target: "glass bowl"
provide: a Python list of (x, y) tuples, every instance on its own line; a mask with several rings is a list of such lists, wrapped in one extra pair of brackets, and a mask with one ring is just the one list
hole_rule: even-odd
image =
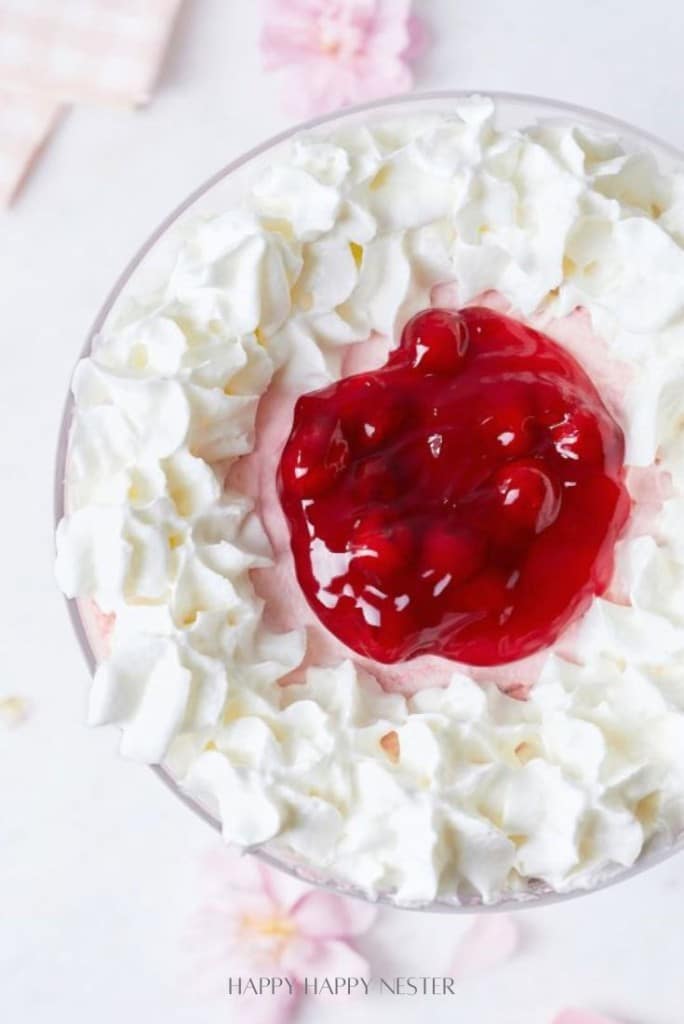
[[(96, 317), (79, 358), (88, 354), (94, 338), (117, 312), (121, 302), (144, 289), (148, 277), (154, 282), (170, 266), (183, 225), (199, 216), (225, 209), (240, 199), (246, 187), (271, 160), (280, 153), (297, 133), (335, 124), (361, 122), (378, 116), (448, 111), (455, 101), (474, 95), (472, 90), (432, 92), (392, 98), (352, 108), (298, 125), (274, 137), (222, 168), (194, 191), (170, 213), (137, 252), (120, 275)], [(526, 126), (544, 119), (567, 118), (618, 136), (627, 150), (651, 151), (665, 170), (684, 163), (684, 154), (666, 142), (627, 123), (592, 110), (539, 97), (511, 93), (483, 91), (495, 101), (497, 126), (509, 129)], [(493, 904), (483, 904), (476, 896), (462, 903), (453, 898), (441, 898), (409, 909), (395, 902), (391, 892), (381, 892), (372, 897), (379, 902), (406, 909), (455, 913), (492, 912), (548, 905), (590, 893), (629, 878), (660, 863), (684, 848), (684, 836), (665, 848), (645, 850), (634, 865), (628, 869), (616, 868), (590, 888), (557, 893), (542, 883), (530, 882), (525, 892), (512, 892)], [(365, 892), (302, 861), (273, 840), (251, 853), (272, 867), (286, 872), (301, 880), (347, 896), (369, 899)], [(55, 524), (65, 513), (65, 473), (73, 408), (71, 392), (66, 398), (58, 440), (54, 487)], [(203, 805), (186, 795), (164, 766), (152, 766), (152, 770), (177, 798), (215, 830), (220, 830), (220, 823)], [(76, 599), (66, 599), (68, 613), (79, 644), (92, 675), (96, 666), (96, 656)]]

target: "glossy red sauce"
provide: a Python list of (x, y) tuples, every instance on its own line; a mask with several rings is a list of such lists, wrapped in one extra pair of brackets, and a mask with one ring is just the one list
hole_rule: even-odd
[(495, 665), (522, 658), (550, 644), (607, 587), (612, 574), (614, 544), (628, 517), (630, 501), (623, 483), (623, 433), (578, 362), (551, 339), (517, 321), (483, 308), (468, 308), (458, 312), (435, 309), (418, 314), (405, 327), (400, 344), (380, 370), (349, 377), (297, 400), (291, 434), (280, 457), (279, 492), (289, 526), (298, 581), (320, 621), (340, 640), (359, 653), (386, 664), (428, 653), (474, 665)]

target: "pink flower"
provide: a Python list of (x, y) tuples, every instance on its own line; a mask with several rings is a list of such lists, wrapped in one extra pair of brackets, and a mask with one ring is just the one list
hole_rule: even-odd
[(515, 953), (520, 941), (519, 928), (513, 916), (500, 914), (478, 916), (459, 943), (449, 974), (455, 978), (461, 978), (477, 972), (490, 970), (509, 959)]
[(592, 1012), (575, 1009), (567, 1009), (563, 1011), (554, 1019), (553, 1024), (621, 1024), (616, 1019)]
[(198, 958), (199, 970), (225, 998), (229, 978), (279, 977), (288, 980), (274, 994), (229, 996), (234, 1019), (250, 1020), (250, 1024), (282, 1024), (290, 1018), (299, 1003), (305, 980), (340, 977), (369, 978), (369, 964), (353, 946), (353, 940), (368, 930), (376, 918), (376, 907), (307, 886), (282, 873), (274, 871), (252, 856), (240, 856), (226, 849), (211, 855), (207, 863), (208, 872), (218, 884), (213, 901), (195, 916), (190, 943)]
[(418, 56), (427, 41), (423, 22), (410, 14), (411, 0), (266, 0), (265, 21), (261, 36), (261, 48), (264, 64), (268, 70), (285, 69), (288, 85), (285, 102), (297, 116), (306, 116), (408, 90), (414, 84), (409, 62)]

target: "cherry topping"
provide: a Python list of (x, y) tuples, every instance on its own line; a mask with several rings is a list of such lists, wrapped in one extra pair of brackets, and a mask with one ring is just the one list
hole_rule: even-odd
[(430, 653), (477, 666), (514, 661), (550, 644), (610, 583), (614, 545), (628, 517), (629, 501), (623, 482), (624, 437), (586, 374), (571, 355), (547, 337), (510, 318), (482, 308), (468, 308), (458, 312), (431, 308), (406, 323), (400, 344), (381, 370), (348, 378), (297, 400), (291, 434), (282, 453), (279, 474), (280, 499), (289, 524), (297, 575), (306, 597), (324, 625), (353, 650), (384, 663)]
[(423, 579), (431, 578), (438, 593), (443, 589), (442, 581), (447, 579), (446, 586), (459, 584), (472, 577), (484, 564), (486, 552), (486, 545), (482, 536), (470, 530), (452, 525), (437, 523), (423, 535), (420, 555), (419, 572)]
[(516, 403), (502, 404), (485, 412), (480, 421), (478, 433), (482, 444), (492, 449), (493, 452), (504, 456), (517, 457), (530, 451), (535, 441), (535, 421), (534, 412), (529, 403)]
[(557, 484), (550, 476), (541, 462), (529, 459), (511, 462), (500, 467), (493, 475), (498, 494), (502, 515), (520, 527), (540, 533), (553, 523), (559, 514), (561, 501)]
[(353, 530), (351, 546), (354, 570), (380, 582), (399, 574), (404, 570), (411, 557), (414, 543), (413, 533), (407, 525), (399, 522), (389, 523), (378, 522), (376, 517), (372, 515), (360, 521), (359, 526)]
[(334, 416), (327, 415), (313, 420), (300, 449), (291, 449), (284, 451), (281, 463), (281, 473), (290, 490), (303, 498), (312, 498), (328, 490), (348, 464), (349, 458), (349, 445), (343, 434), (339, 423)]
[(449, 375), (458, 371), (468, 347), (468, 339), (466, 323), (458, 313), (449, 310), (431, 309), (414, 316), (405, 326), (402, 339), (403, 352), (407, 355), (413, 368), (418, 368), (424, 373)]
[(556, 450), (563, 458), (586, 462), (591, 461), (600, 463), (603, 453), (603, 444), (599, 425), (587, 410), (575, 409), (566, 412), (560, 422), (552, 425), (549, 429), (549, 433)]

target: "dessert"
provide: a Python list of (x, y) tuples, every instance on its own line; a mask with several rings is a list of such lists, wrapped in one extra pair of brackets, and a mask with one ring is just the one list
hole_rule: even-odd
[(684, 831), (684, 545), (681, 540), (684, 406), (684, 178), (593, 129), (564, 120), (499, 131), (492, 101), (475, 97), (444, 110), (343, 121), (297, 137), (246, 189), (243, 203), (187, 228), (170, 276), (121, 310), (77, 367), (66, 479), (67, 513), (58, 528), (57, 576), (64, 592), (78, 599), (99, 660), (90, 696), (90, 721), (120, 725), (124, 754), (166, 767), (221, 822), (227, 840), (283, 858), (371, 896), (386, 895), (403, 904), (485, 901), (593, 886)]
[(473, 666), (513, 662), (549, 646), (595, 595), (604, 592), (612, 575), (614, 545), (627, 519), (630, 500), (622, 482), (624, 439), (578, 362), (548, 338), (501, 314), (475, 307), (458, 312), (434, 309), (413, 316), (384, 368), (372, 374), (353, 375), (296, 402), (293, 431), (283, 450), (280, 467), (281, 502), (289, 522), (298, 580), (309, 602), (330, 631), (358, 653), (382, 662), (396, 662), (428, 652)]

